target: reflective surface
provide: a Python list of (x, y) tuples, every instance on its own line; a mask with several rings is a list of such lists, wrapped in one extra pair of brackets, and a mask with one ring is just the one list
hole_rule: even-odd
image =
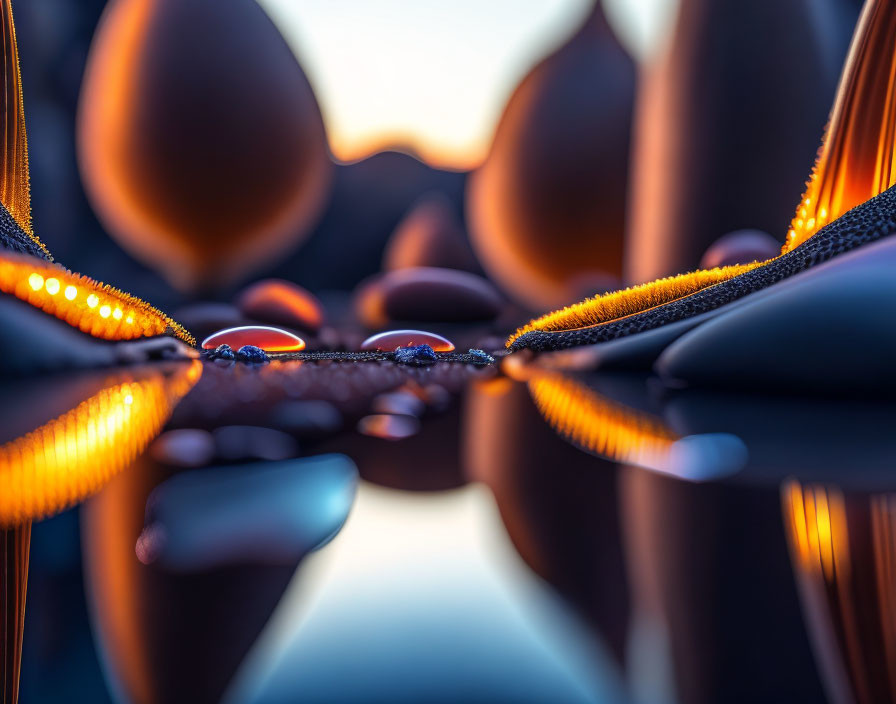
[[(276, 702), (407, 701), (624, 702), (891, 701), (896, 693), (896, 623), (893, 619), (896, 514), (892, 404), (679, 392), (656, 394), (649, 378), (564, 371), (560, 365), (516, 362), (501, 371), (441, 363), (428, 371), (387, 364), (275, 363), (258, 368), (203, 362), (163, 363), (124, 370), (17, 382), (0, 405), (3, 521), (3, 701), (37, 702), (69, 701), (71, 691), (97, 702)], [(415, 433), (365, 433), (372, 416), (388, 427), (415, 427)]]

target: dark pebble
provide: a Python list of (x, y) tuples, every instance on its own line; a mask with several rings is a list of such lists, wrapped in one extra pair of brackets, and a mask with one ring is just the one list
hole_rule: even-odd
[(393, 321), (458, 322), (491, 321), (500, 313), (503, 303), (500, 295), (491, 283), (479, 276), (466, 272), (448, 269), (428, 267), (419, 267), (390, 272), (376, 277), (360, 288), (355, 301), (356, 312), (362, 323), (372, 328), (381, 327)]
[(700, 267), (705, 269), (728, 265), (749, 263), (753, 261), (764, 261), (780, 254), (783, 244), (764, 231), (751, 229), (745, 229), (729, 233), (716, 240), (705, 252), (700, 263)]
[(388, 271), (420, 267), (440, 267), (475, 272), (479, 271), (479, 266), (453, 205), (443, 193), (435, 192), (422, 197), (399, 224), (387, 244), (383, 259), (383, 268)]

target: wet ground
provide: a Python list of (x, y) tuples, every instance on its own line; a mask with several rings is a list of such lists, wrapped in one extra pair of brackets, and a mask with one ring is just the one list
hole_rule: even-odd
[(24, 615), (20, 702), (431, 702), (641, 702), (884, 701), (893, 697), (896, 642), (891, 601), (896, 593), (896, 524), (892, 404), (657, 391), (648, 378), (567, 372), (531, 362), (485, 368), (445, 363), (420, 369), (387, 363), (272, 363), (260, 366), (192, 361), (44, 378), (4, 387), (0, 464), (13, 489), (0, 502), (5, 531), (5, 672), (8, 697), (16, 668), (14, 643)]

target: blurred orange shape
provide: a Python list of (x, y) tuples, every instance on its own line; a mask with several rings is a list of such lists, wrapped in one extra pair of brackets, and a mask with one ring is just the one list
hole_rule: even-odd
[(517, 300), (535, 309), (564, 304), (580, 296), (574, 280), (597, 273), (621, 275), (630, 136), (635, 82), (634, 63), (617, 42), (598, 2), (580, 30), (562, 47), (535, 67), (514, 92), (500, 121), (488, 159), (473, 176), (466, 194), (472, 244), (487, 273)]
[(896, 108), (894, 61), (896, 57), (896, 4), (891, 0), (868, 0), (863, 9), (840, 81), (823, 143), (806, 190), (793, 218), (784, 249), (790, 251), (847, 211), (896, 184), (896, 120), (893, 115)]
[(330, 163), (323, 124), (313, 92), (298, 62), (273, 23), (254, 0), (113, 0), (106, 9), (90, 51), (80, 101), (78, 129), (79, 161), (89, 198), (109, 232), (131, 253), (160, 270), (175, 285), (184, 290), (219, 289), (284, 253), (306, 236), (324, 201), (330, 181)]
[(244, 290), (237, 299), (237, 305), (244, 314), (259, 321), (271, 322), (313, 331), (317, 331), (323, 323), (324, 315), (320, 302), (308, 291), (292, 282), (273, 279), (256, 282)]

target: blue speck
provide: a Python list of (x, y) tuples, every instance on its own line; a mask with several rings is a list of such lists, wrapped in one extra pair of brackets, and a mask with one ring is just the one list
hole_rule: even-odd
[(213, 350), (207, 353), (210, 360), (211, 359), (218, 359), (232, 361), (235, 359), (235, 354), (232, 348), (226, 344), (221, 344)]
[(422, 365), (434, 363), (438, 358), (432, 347), (425, 344), (423, 345), (397, 348), (394, 353), (395, 361), (401, 363)]
[(468, 354), (474, 358), (476, 364), (490, 364), (495, 362), (495, 359), (490, 355), (480, 349), (472, 349), (472, 348), (468, 350)]
[(237, 352), (237, 356), (242, 362), (261, 363), (268, 361), (268, 357), (264, 350), (256, 346), (250, 345), (243, 345)]

